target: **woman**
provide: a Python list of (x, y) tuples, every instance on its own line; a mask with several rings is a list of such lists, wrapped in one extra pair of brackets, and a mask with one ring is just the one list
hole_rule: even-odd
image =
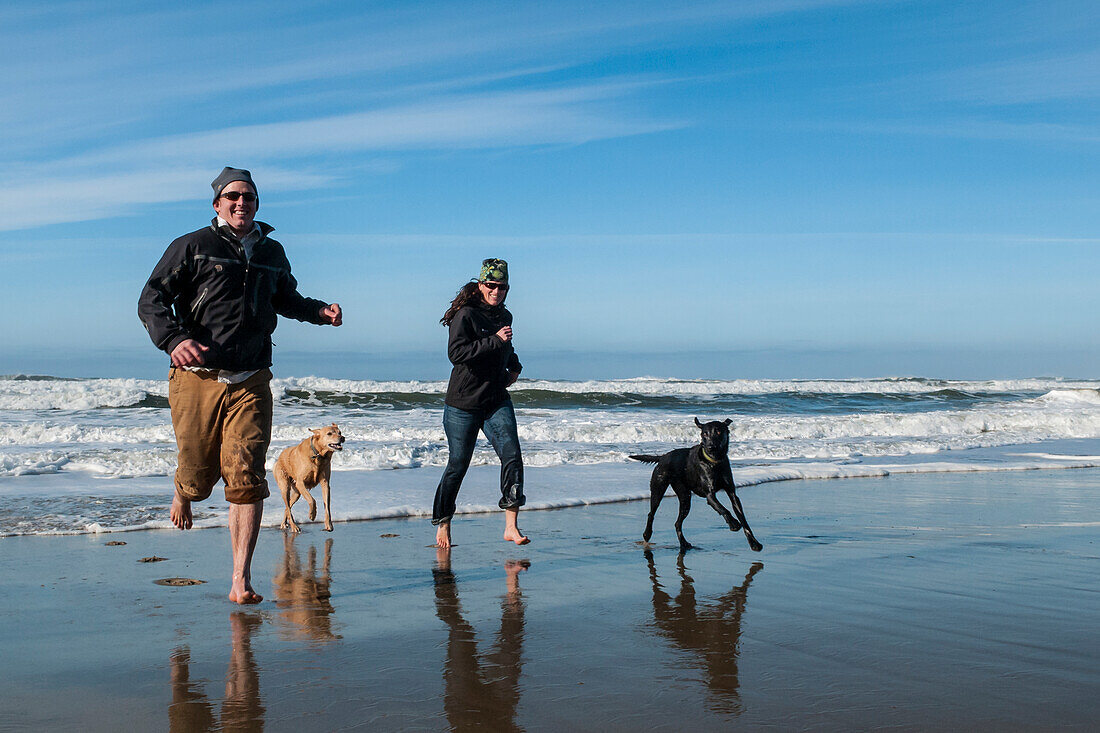
[(498, 506), (506, 511), (504, 539), (520, 545), (530, 542), (517, 527), (518, 509), (526, 503), (523, 491), (523, 469), (514, 410), (507, 388), (516, 381), (522, 368), (512, 346), (512, 314), (503, 306), (508, 290), (508, 265), (503, 259), (485, 259), (477, 280), (467, 283), (457, 294), (440, 322), (449, 327), (448, 356), (453, 366), (446, 394), (443, 421), (449, 449), (449, 460), (436, 491), (432, 523), (437, 526), (436, 545), (441, 548), (451, 547), (450, 527), (461, 482), (470, 464), (478, 432), (482, 430), (501, 460), (501, 499)]

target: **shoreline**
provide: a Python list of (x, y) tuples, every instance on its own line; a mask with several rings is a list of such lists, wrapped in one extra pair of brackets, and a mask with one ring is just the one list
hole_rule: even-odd
[[(938, 454), (863, 459), (859, 462), (805, 462), (763, 466), (732, 462), (735, 481), (742, 497), (754, 495), (753, 489), (791, 482), (875, 478), (911, 475), (987, 474), (1038, 471), (1076, 471), (1100, 468), (1100, 439), (1077, 439), (1010, 445)], [(149, 477), (134, 479), (92, 479), (74, 473), (44, 477), (53, 489), (60, 487), (85, 511), (132, 512), (147, 519), (141, 525), (112, 525), (109, 520), (84, 521), (82, 528), (42, 529), (39, 525), (28, 531), (7, 531), (0, 526), (0, 539), (25, 536), (101, 535), (173, 528), (166, 517), (172, 493), (171, 477)], [(440, 467), (377, 470), (337, 469), (333, 473), (333, 522), (340, 523), (428, 517)], [(649, 499), (648, 480), (651, 469), (632, 461), (620, 463), (527, 467), (527, 512), (643, 501)], [(496, 513), (498, 465), (471, 466), (455, 514), (468, 517)], [(195, 505), (195, 530), (227, 526), (227, 508), (218, 485), (209, 500)], [(278, 528), (284, 509), (277, 485), (271, 479), (271, 494), (265, 502), (264, 528)], [(24, 509), (24, 519), (10, 509), (8, 522), (37, 522), (40, 516)], [(0, 493), (0, 506), (18, 496), (34, 498), (34, 493)], [(117, 495), (86, 490), (97, 487), (99, 481), (114, 491), (127, 490)], [(300, 501), (294, 509), (297, 520), (305, 518), (305, 503)], [(569, 487), (584, 487), (590, 491), (587, 497)], [(539, 499), (543, 489), (554, 498)], [(115, 509), (118, 503), (134, 506)]]

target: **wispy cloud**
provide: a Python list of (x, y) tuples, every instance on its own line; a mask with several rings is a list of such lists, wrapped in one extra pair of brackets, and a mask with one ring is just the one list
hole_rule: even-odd
[[(394, 150), (446, 150), (586, 143), (595, 140), (657, 132), (684, 125), (681, 121), (634, 118), (610, 102), (647, 85), (642, 82), (621, 82), (541, 90), (447, 96), (424, 102), (313, 119), (234, 127), (200, 133), (153, 138), (67, 158), (9, 169), (0, 181), (0, 231), (119, 215), (119, 192), (126, 189), (128, 206), (193, 200), (213, 171), (228, 161), (248, 161), (252, 168), (263, 166), (264, 191), (303, 190), (329, 183), (333, 174), (310, 173), (309, 157), (328, 155), (343, 156)], [(134, 180), (157, 182), (131, 197)]]
[(990, 105), (1013, 105), (1057, 101), (1094, 100), (1100, 96), (1100, 49), (1075, 54), (1027, 58), (957, 69), (921, 78), (917, 83), (928, 88), (930, 97), (945, 100), (961, 100)]

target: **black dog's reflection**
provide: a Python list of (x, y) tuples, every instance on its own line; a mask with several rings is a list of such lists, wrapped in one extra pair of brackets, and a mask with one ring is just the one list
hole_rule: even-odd
[(221, 705), (220, 720), (215, 719), (213, 707), (197, 682), (190, 680), (190, 650), (186, 647), (177, 648), (170, 658), (171, 672), (172, 701), (169, 707), (169, 723), (171, 732), (180, 733), (215, 731), (263, 731), (265, 711), (259, 693), (259, 675), (251, 649), (251, 634), (263, 621), (258, 614), (247, 612), (235, 612), (230, 615), (231, 654), (226, 674), (225, 695)]
[(697, 603), (693, 581), (686, 568), (683, 554), (678, 555), (677, 566), (680, 577), (680, 590), (674, 599), (664, 590), (659, 581), (653, 555), (649, 549), (644, 552), (648, 565), (653, 591), (654, 623), (661, 635), (670, 640), (678, 647), (696, 655), (701, 663), (708, 688), (716, 695), (718, 706), (724, 712), (740, 712), (738, 669), (738, 646), (741, 634), (741, 622), (746, 603), (747, 590), (753, 578), (763, 567), (762, 563), (753, 563), (740, 585), (700, 607)]
[(290, 637), (305, 638), (321, 642), (327, 642), (340, 637), (333, 632), (331, 616), (334, 610), (331, 603), (330, 580), (331, 551), (333, 542), (331, 538), (325, 540), (320, 575), (317, 570), (317, 549), (311, 544), (307, 551), (307, 562), (304, 568), (295, 545), (297, 534), (287, 532), (284, 536), (284, 551), (283, 562), (272, 581), (276, 605), (280, 610), (280, 631)]
[(507, 592), (501, 603), (501, 621), (494, 650), (485, 656), (478, 653), (475, 629), (463, 618), (455, 577), (451, 570), (450, 550), (437, 550), (437, 563), (433, 571), (437, 615), (449, 628), (446, 662), (444, 668), (444, 707), (451, 730), (519, 731), (515, 718), (519, 695), (518, 683), (521, 674), (525, 608), (518, 582), (518, 574), (531, 564), (526, 560), (509, 560), (505, 565)]

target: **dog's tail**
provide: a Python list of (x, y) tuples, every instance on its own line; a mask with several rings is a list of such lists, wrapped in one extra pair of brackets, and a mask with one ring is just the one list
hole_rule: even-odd
[(646, 463), (657, 463), (661, 460), (661, 456), (648, 455), (629, 455), (628, 458)]

